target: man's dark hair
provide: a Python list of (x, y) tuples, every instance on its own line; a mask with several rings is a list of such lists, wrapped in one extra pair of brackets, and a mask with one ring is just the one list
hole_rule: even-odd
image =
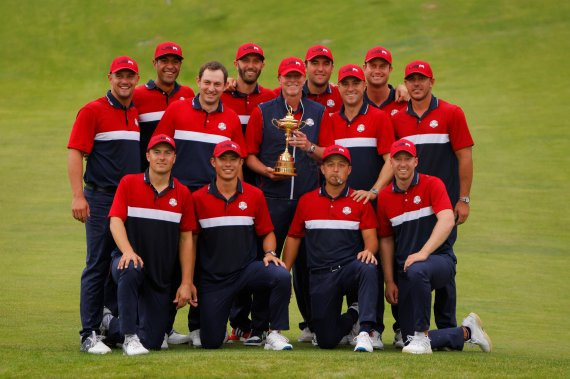
[(199, 70), (198, 78), (201, 79), (205, 70), (207, 69), (211, 71), (215, 71), (220, 70), (223, 72), (224, 78), (224, 83), (227, 82), (228, 75), (228, 71), (227, 70), (223, 64), (217, 61), (211, 61), (202, 65)]

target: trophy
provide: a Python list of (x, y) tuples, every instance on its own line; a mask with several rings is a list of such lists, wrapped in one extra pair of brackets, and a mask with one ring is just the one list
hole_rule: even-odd
[(290, 154), (288, 150), (290, 137), (292, 132), (301, 128), (305, 125), (305, 121), (300, 121), (295, 119), (292, 113), (292, 107), (287, 106), (287, 115), (283, 118), (278, 120), (276, 119), (272, 119), (272, 124), (285, 132), (285, 150), (278, 158), (274, 170), (274, 175), (289, 176), (296, 176), (294, 164), (294, 157)]

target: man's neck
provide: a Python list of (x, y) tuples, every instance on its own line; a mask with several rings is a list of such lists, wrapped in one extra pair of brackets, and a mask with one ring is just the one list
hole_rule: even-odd
[(173, 90), (175, 86), (175, 83), (169, 84), (164, 83), (162, 82), (157, 78), (154, 82), (156, 87), (157, 87), (168, 94), (170, 94)]
[(151, 169), (149, 169), (149, 178), (150, 182), (157, 192), (161, 192), (169, 186), (170, 182), (170, 172), (169, 172), (165, 174), (160, 174), (155, 172)]
[(212, 112), (216, 111), (219, 105), (219, 100), (214, 104), (212, 105), (204, 104), (200, 96), (198, 99), (201, 107), (202, 109), (203, 110), (208, 113), (212, 113)]
[(375, 104), (379, 105), (383, 103), (388, 99), (390, 93), (390, 89), (387, 83), (386, 84), (380, 87), (375, 87), (368, 85), (367, 88), (367, 95), (370, 100)]
[(310, 94), (317, 95), (324, 94), (327, 89), (329, 84), (328, 82), (320, 86), (318, 86), (310, 81), (308, 79), (307, 82), (307, 86), (309, 90)]
[(424, 114), (429, 108), (431, 102), (432, 96), (430, 93), (426, 98), (420, 101), (417, 101), (413, 99), (411, 99), (412, 108), (415, 113), (421, 118)]
[(287, 96), (285, 94), (283, 95), (287, 105), (288, 105), (294, 110), (292, 111), (297, 111), (297, 110), (299, 107), (300, 101), (301, 103), (302, 94), (300, 94), (296, 96), (293, 97)]
[(217, 177), (216, 182), (216, 187), (218, 191), (221, 195), (227, 199), (230, 199), (237, 191), (237, 185), (238, 179), (237, 177), (233, 179), (229, 180), (226, 180), (219, 177)]
[(238, 76), (237, 80), (236, 89), (237, 91), (248, 95), (253, 93), (256, 88), (257, 84), (257, 82), (255, 82), (251, 84), (244, 82), (242, 78)]
[(350, 121), (351, 121), (358, 115), (363, 104), (363, 100), (362, 100), (356, 105), (348, 106), (344, 103), (344, 114), (346, 118)]
[(335, 199), (338, 198), (345, 189), (347, 185), (345, 181), (344, 185), (341, 185), (333, 186), (327, 183), (325, 186), (325, 189), (328, 195)]

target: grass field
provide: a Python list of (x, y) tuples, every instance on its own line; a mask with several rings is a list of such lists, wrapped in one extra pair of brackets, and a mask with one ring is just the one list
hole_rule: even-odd
[[(42, 377), (149, 376), (245, 376), (360, 377), (373, 375), (387, 377), (569, 377), (570, 353), (568, 319), (570, 312), (570, 243), (568, 194), (570, 190), (568, 100), (570, 95), (567, 64), (570, 59), (570, 3), (559, 1), (453, 1), (369, 0), (314, 2), (175, 1), (107, 1), (5, 0), (0, 3), (0, 79), (3, 85), (0, 97), (0, 170), (3, 180), (0, 195), (0, 376)], [(70, 217), (70, 194), (66, 173), (66, 142), (77, 111), (84, 103), (102, 95), (108, 86), (105, 75), (112, 57), (126, 53), (139, 61), (143, 82), (153, 77), (151, 58), (156, 43), (172, 39), (182, 45), (186, 56), (180, 81), (193, 86), (197, 69), (205, 60), (216, 59), (231, 67), (237, 45), (252, 39), (263, 46), (268, 61), (260, 82), (271, 88), (276, 85), (276, 68), (281, 58), (290, 55), (302, 56), (309, 45), (323, 41), (333, 50), (336, 64), (361, 63), (368, 48), (379, 43), (391, 49), (395, 61), (392, 83), (401, 82), (404, 64), (415, 58), (429, 60), (436, 74), (435, 96), (462, 105), (476, 143), (472, 212), (468, 223), (461, 227), (456, 252), (458, 259), (458, 318), (473, 310), (481, 314), (496, 350), (488, 356), (475, 349), (460, 353), (438, 353), (428, 357), (408, 357), (391, 348), (375, 354), (356, 354), (345, 348), (325, 352), (295, 342), (293, 352), (277, 353), (234, 346), (216, 352), (181, 348), (128, 359), (117, 352), (100, 358), (79, 353), (79, 280), (85, 257), (83, 228)], [(293, 301), (289, 309), (293, 328), (299, 320), (298, 312)], [(184, 311), (176, 326), (184, 331)], [(386, 330), (383, 341), (390, 342), (393, 334)], [(286, 334), (296, 340), (297, 329)]]

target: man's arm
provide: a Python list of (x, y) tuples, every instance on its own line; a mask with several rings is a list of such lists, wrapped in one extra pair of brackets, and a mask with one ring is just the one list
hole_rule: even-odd
[(195, 267), (196, 253), (195, 243), (196, 245), (197, 236), (193, 236), (192, 231), (180, 232), (179, 252), (179, 256), (181, 267), (182, 278), (181, 283), (177, 291), (176, 296), (173, 302), (177, 304), (177, 309), (184, 307), (188, 303), (196, 307), (197, 305), (197, 291), (193, 281)]
[(376, 229), (366, 229), (361, 231), (364, 244), (364, 250), (357, 254), (357, 259), (367, 264), (371, 263), (375, 265), (378, 263), (375, 255), (378, 249), (378, 242), (377, 233)]
[(290, 271), (296, 259), (301, 242), (301, 239), (295, 237), (287, 236), (284, 246), (283, 257), (283, 261), (286, 268)]
[(373, 189), (378, 192), (384, 188), (389, 183), (393, 176), (393, 171), (391, 165), (389, 164), (390, 154), (386, 153), (387, 154), (383, 154), (384, 164), (380, 172), (377, 180), (374, 184), (370, 190), (358, 190), (353, 192), (351, 196), (354, 200), (358, 202), (364, 198), (364, 205), (370, 200), (374, 200), (379, 194), (372, 192)]
[(118, 217), (110, 217), (110, 230), (112, 234), (114, 240), (122, 255), (117, 268), (120, 270), (124, 269), (128, 267), (131, 261), (133, 262), (135, 269), (140, 265), (141, 269), (144, 264), (141, 258), (136, 254), (129, 241), (124, 223), (122, 219)]
[(405, 85), (406, 84), (400, 83), (395, 89), (395, 101), (399, 103), (404, 102), (406, 102), (410, 100), (410, 96)]
[(72, 216), (77, 220), (84, 223), (90, 214), (89, 206), (83, 193), (83, 160), (84, 152), (71, 148), (68, 151), (68, 173), (72, 194), (72, 204), (71, 206)]
[[(460, 187), (459, 196), (464, 197), (469, 196), (473, 178), (473, 170), (472, 147), (468, 147), (455, 151), (456, 156), (458, 160), (458, 164)], [(469, 215), (470, 205), (462, 201), (458, 201), (455, 207), (454, 211), (457, 225), (464, 223), (467, 219)]]
[(454, 212), (450, 209), (444, 209), (436, 214), (437, 221), (429, 238), (421, 249), (417, 252), (408, 256), (404, 265), (404, 271), (414, 263), (420, 261), (425, 261), (429, 256), (432, 253), (446, 241), (454, 226)]
[(395, 283), (393, 270), (394, 266), (394, 249), (395, 251), (394, 236), (389, 236), (387, 237), (382, 237), (380, 240), (380, 244), (381, 262), (384, 275), (384, 280), (386, 285), (385, 296), (387, 301), (391, 304), (398, 304), (398, 289)]

